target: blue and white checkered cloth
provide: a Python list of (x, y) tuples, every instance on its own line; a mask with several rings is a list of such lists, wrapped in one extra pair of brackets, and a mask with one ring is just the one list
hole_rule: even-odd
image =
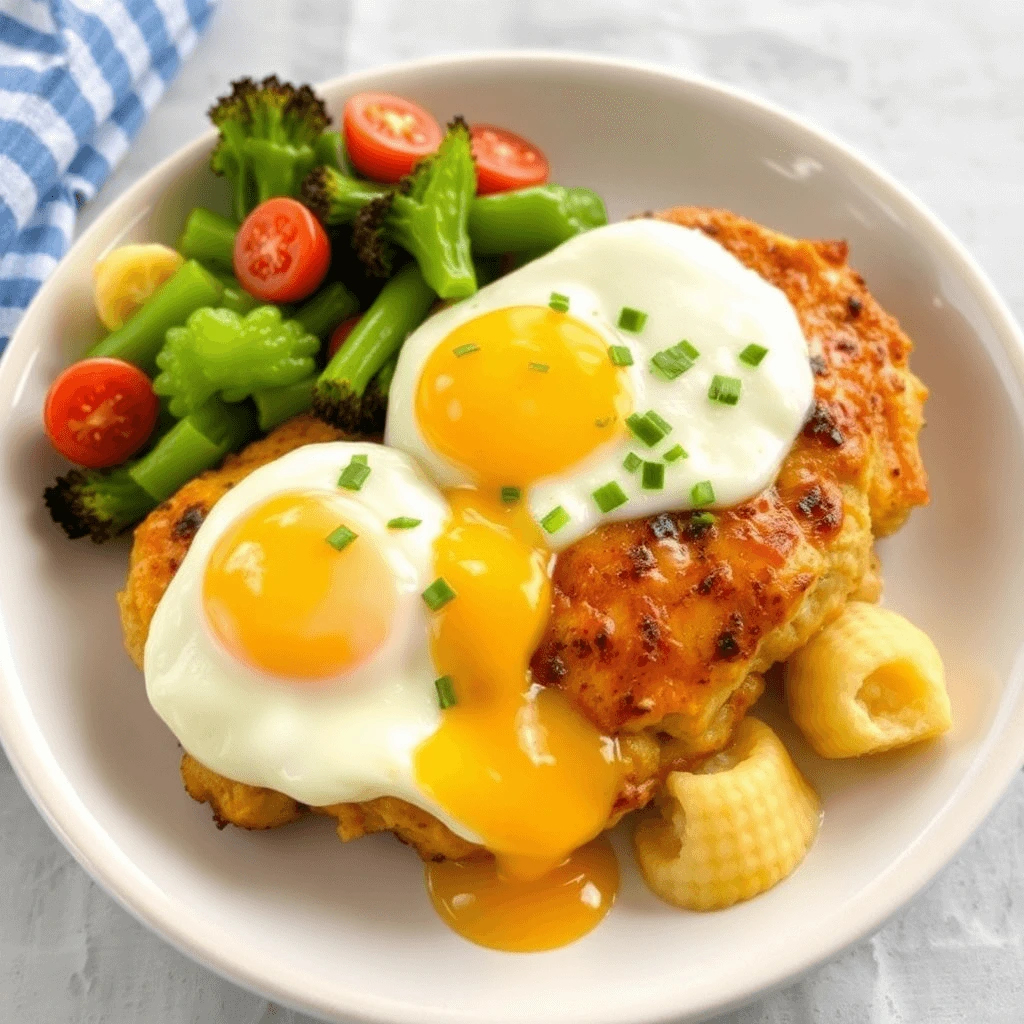
[(93, 197), (121, 157), (209, 20), (216, 0), (0, 0), (0, 352), (30, 300), (70, 245), (78, 207)]

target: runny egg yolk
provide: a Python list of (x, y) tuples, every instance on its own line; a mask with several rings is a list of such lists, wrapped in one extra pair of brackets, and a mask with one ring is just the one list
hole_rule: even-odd
[(220, 537), (208, 560), (203, 581), (203, 604), (210, 630), (230, 654), (259, 671), (302, 683), (316, 683), (349, 672), (368, 659), (386, 641), (397, 597), (391, 571), (371, 537), (359, 536), (340, 550), (326, 539), (343, 525), (358, 535), (362, 527), (346, 520), (330, 492), (281, 493), (251, 510)]
[[(576, 888), (597, 887), (603, 899), (564, 919), (557, 945), (589, 930), (611, 905), (615, 887), (606, 869), (590, 879), (591, 861), (584, 857), (571, 871), (574, 853), (604, 829), (623, 776), (617, 746), (572, 708), (561, 692), (531, 684), (529, 662), (547, 621), (551, 605), (550, 554), (523, 503), (509, 509), (487, 491), (464, 489), (450, 492), (451, 520), (435, 543), (435, 570), (457, 595), (432, 616), (432, 656), (439, 675), (450, 676), (457, 703), (444, 711), (441, 725), (415, 752), (417, 783), (455, 819), (478, 835), (496, 858), (489, 869), (465, 865), (453, 883), (443, 869), (429, 869), (428, 879), (435, 894), (461, 884), (462, 903), (472, 894), (475, 913), (441, 915), (467, 938), (504, 948), (548, 948), (554, 934), (545, 922), (566, 900), (565, 877), (585, 876)], [(524, 946), (523, 930), (532, 928), (537, 946)], [(516, 917), (534, 907), (533, 925)], [(500, 936), (507, 933), (509, 945), (500, 945)]]
[(455, 328), (427, 358), (416, 389), (416, 420), (428, 446), (471, 472), (481, 486), (524, 486), (575, 465), (602, 444), (619, 435), (632, 404), (627, 375), (609, 360), (607, 341), (596, 330), (571, 315), (540, 306), (518, 306), (490, 311)]

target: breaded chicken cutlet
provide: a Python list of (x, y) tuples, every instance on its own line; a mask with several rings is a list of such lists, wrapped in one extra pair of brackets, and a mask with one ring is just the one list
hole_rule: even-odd
[[(794, 240), (723, 210), (678, 207), (657, 216), (702, 231), (788, 296), (807, 339), (815, 382), (814, 408), (770, 488), (749, 501), (718, 513), (713, 521), (687, 511), (601, 526), (561, 554), (555, 567), (552, 616), (531, 664), (536, 681), (563, 689), (579, 711), (606, 733), (617, 736), (630, 769), (609, 823), (647, 802), (668, 770), (692, 766), (728, 744), (734, 728), (763, 689), (763, 672), (798, 649), (852, 598), (875, 599), (880, 588), (872, 542), (900, 527), (913, 507), (928, 501), (927, 481), (917, 445), (927, 391), (909, 369), (910, 340), (872, 298), (860, 276), (846, 264), (846, 243)], [(302, 415), (181, 489), (137, 527), (126, 588), (118, 595), (127, 649), (140, 668), (151, 617), (212, 504), (249, 472), (301, 445), (339, 439), (338, 431)], [(476, 849), (424, 811), (394, 797), (314, 809), (335, 816), (342, 840), (389, 829), (428, 859), (464, 856)], [(184, 755), (181, 770), (189, 795), (212, 806), (217, 823), (264, 829), (287, 823), (308, 810), (287, 796), (225, 779)]]

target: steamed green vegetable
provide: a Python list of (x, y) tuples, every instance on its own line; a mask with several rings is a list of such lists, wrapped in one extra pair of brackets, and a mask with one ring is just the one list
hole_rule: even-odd
[(426, 282), (417, 264), (411, 263), (404, 267), (389, 280), (320, 376), (314, 392), (313, 408), (318, 417), (344, 430), (358, 432), (362, 421), (362, 400), (369, 384), (398, 351), (408, 335), (425, 319), (435, 298), (435, 292)]
[(524, 189), (493, 194), (479, 197), (471, 204), (468, 228), (474, 254), (483, 255), (510, 252), (547, 252), (575, 235), (607, 223), (606, 211), (600, 196), (586, 188), (568, 188), (557, 185), (544, 185)]
[(234, 245), (237, 232), (237, 225), (229, 219), (202, 207), (193, 210), (190, 214), (177, 244), (178, 251), (187, 259), (195, 259), (218, 270), (232, 271)]
[(87, 354), (90, 358), (102, 356), (122, 359), (135, 365), (151, 375), (154, 371), (157, 355), (164, 343), (167, 330), (183, 323), (199, 307), (215, 306), (220, 302), (224, 289), (223, 284), (195, 260), (187, 260), (125, 324), (91, 349)]
[(258, 84), (248, 77), (232, 82), (232, 92), (218, 101), (208, 113), (220, 133), (220, 140), (211, 157), (211, 167), (214, 173), (226, 177), (231, 188), (233, 215), (239, 223), (261, 202), (275, 196), (295, 196), (304, 177), (317, 165), (338, 166), (338, 138), (327, 130), (329, 120), (325, 106), (309, 86), (296, 87), (270, 75)]
[(322, 289), (294, 312), (293, 317), (308, 333), (323, 339), (327, 337), (339, 323), (358, 312), (358, 299), (340, 282), (333, 282)]
[(280, 308), (261, 305), (244, 317), (227, 309), (202, 308), (192, 313), (184, 326), (170, 329), (156, 361), (161, 371), (154, 381), (154, 391), (170, 399), (170, 411), (177, 416), (183, 416), (198, 409), (217, 393), (227, 402), (237, 402), (259, 390), (290, 385), (312, 374), (320, 341), (294, 320), (283, 320)]
[(52, 517), (72, 539), (87, 536), (99, 543), (127, 530), (198, 474), (217, 465), (226, 454), (237, 449), (256, 435), (256, 418), (249, 403), (229, 405), (214, 399), (194, 413), (176, 423), (149, 452), (134, 462), (106, 471), (71, 471), (44, 492), (44, 498)]

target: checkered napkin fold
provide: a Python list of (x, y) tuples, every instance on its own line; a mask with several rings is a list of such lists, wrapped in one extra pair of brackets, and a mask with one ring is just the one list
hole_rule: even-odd
[(28, 303), (70, 245), (78, 207), (93, 197), (111, 172), (209, 21), (217, 0), (0, 0), (0, 352), (7, 343)]

